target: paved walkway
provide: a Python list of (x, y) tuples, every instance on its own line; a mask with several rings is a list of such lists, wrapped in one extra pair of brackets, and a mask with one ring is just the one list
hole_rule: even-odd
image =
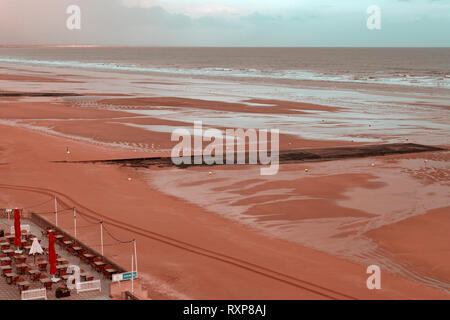
[[(71, 290), (71, 297), (59, 298), (62, 300), (109, 300), (109, 290), (110, 280), (104, 278), (103, 275), (92, 269), (91, 266), (81, 261), (78, 257), (71, 255), (65, 250), (56, 245), (55, 244), (56, 253), (69, 262), (69, 265), (76, 265), (83, 269), (94, 277), (95, 280), (101, 280), (102, 290), (100, 291), (81, 292), (77, 295), (76, 290)], [(18, 286), (14, 284), (11, 285), (7, 284), (5, 276), (0, 276), (0, 300), (20, 300), (21, 298)], [(41, 247), (48, 247), (48, 238), (43, 236), (42, 235), (42, 229), (29, 220), (23, 220), (21, 224), (24, 225), (30, 225), (31, 229), (31, 233), (41, 240)], [(47, 299), (52, 300), (60, 300), (55, 297), (55, 290), (64, 283), (60, 282), (57, 284), (52, 286), (52, 290), (47, 290)], [(10, 226), (13, 225), (13, 220), (0, 219), (0, 229), (4, 229), (6, 233), (10, 231)], [(36, 289), (44, 287), (40, 282), (33, 282), (28, 275), (24, 275), (25, 279), (31, 284), (29, 289)], [(34, 259), (33, 256), (29, 256), (25, 249), (23, 254), (27, 256), (26, 264), (33, 263)], [(16, 272), (15, 264), (12, 263), (13, 272)], [(48, 270), (49, 270), (48, 265), (46, 274), (49, 275)], [(47, 256), (43, 255), (43, 258), (47, 259)]]

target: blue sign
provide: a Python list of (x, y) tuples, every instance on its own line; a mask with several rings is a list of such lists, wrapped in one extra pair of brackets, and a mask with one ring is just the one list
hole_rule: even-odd
[[(132, 275), (132, 273), (130, 272), (126, 273), (123, 273), (122, 276), (122, 280), (126, 280), (131, 279)], [(136, 279), (137, 277), (137, 272), (133, 272), (133, 278)]]

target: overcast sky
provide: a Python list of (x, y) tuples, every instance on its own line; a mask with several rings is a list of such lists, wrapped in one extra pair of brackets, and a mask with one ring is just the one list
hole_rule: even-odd
[[(42, 0), (0, 0), (0, 44), (83, 44), (128, 45), (189, 46), (441, 46), (450, 47), (450, 0), (247, 0)], [(66, 27), (67, 14), (65, 9), (72, 4), (77, 4), (81, 9), (81, 30), (70, 31)], [(366, 26), (367, 17), (366, 8), (373, 3), (381, 8), (381, 30), (368, 30)]]

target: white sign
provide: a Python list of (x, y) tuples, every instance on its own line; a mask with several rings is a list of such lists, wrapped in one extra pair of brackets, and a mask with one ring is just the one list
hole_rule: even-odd
[[(116, 282), (119, 281), (127, 280), (131, 280), (131, 272), (126, 272), (128, 273), (114, 274), (112, 276), (112, 281)], [(137, 279), (137, 272), (133, 272), (133, 278), (136, 279)]]

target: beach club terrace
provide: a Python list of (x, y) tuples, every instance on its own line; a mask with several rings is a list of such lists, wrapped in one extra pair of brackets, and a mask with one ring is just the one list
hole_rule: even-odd
[(0, 300), (68, 299), (75, 300), (139, 299), (132, 293), (138, 292), (144, 298), (148, 298), (144, 293), (138, 279), (132, 281), (128, 279), (126, 270), (122, 268), (46, 220), (34, 213), (25, 214), (19, 209), (0, 209), (0, 272), (2, 276), (0, 280)]

